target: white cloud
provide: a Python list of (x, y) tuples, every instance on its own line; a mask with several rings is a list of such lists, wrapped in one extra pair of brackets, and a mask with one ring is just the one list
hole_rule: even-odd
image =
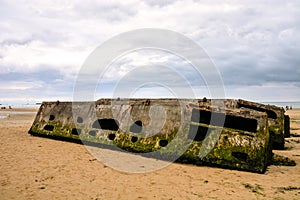
[(27, 90), (29, 89), (40, 88), (41, 90), (42, 86), (42, 82), (38, 81), (40, 82), (30, 82), (16, 81), (12, 81), (8, 83), (2, 82), (1, 81), (0, 90), (4, 91), (2, 90), (17, 90), (15, 91), (22, 90)]
[[(0, 78), (11, 85), (11, 92), (18, 88), (36, 96), (39, 91), (26, 86), (19, 86), (15, 81), (27, 82), (33, 72), (39, 74), (42, 70), (45, 76), (35, 77), (34, 81), (41, 81), (50, 92), (53, 82), (47, 82), (47, 70), (51, 71), (48, 76), (63, 76), (58, 78), (61, 82), (60, 95), (65, 96), (72, 94), (71, 86), (74, 82), (76, 74), (90, 52), (100, 44), (111, 37), (128, 30), (151, 27), (170, 29), (181, 33), (191, 38), (205, 49), (221, 72), (226, 88), (230, 88), (230, 97), (248, 96), (240, 88), (247, 88), (251, 91), (255, 91), (256, 87), (268, 94), (269, 89), (268, 84), (273, 84), (272, 89), (290, 91), (290, 93), (283, 92), (287, 99), (300, 99), (299, 91), (300, 79), (300, 60), (298, 55), (300, 51), (300, 1), (286, 1), (280, 0), (275, 2), (267, 0), (241, 1), (149, 1), (130, 0), (126, 1), (53, 1), (47, 0), (43, 1), (35, 0), (9, 1), (7, 0), (0, 3)], [(107, 73), (106, 79), (112, 81), (124, 76), (135, 65), (140, 65), (152, 59), (153, 63), (175, 64), (174, 60), (165, 55), (145, 57), (136, 54), (134, 60), (127, 60)], [(20, 73), (25, 76), (18, 76), (19, 80), (5, 78), (9, 74)], [(9, 90), (0, 80), (1, 87), (0, 91)], [(253, 94), (253, 100), (261, 98), (261, 94)], [(186, 67), (185, 72), (187, 76), (194, 77)], [(42, 93), (49, 99), (53, 93)], [(282, 97), (270, 94), (274, 99)]]
[(86, 58), (88, 53), (69, 49), (65, 49), (57, 47), (50, 47), (42, 41), (35, 40), (29, 43), (23, 44), (10, 43), (10, 44), (3, 45), (0, 51), (2, 58), (0, 61), (0, 65), (5, 67), (1, 67), (0, 73), (3, 72), (18, 71), (16, 72), (36, 71), (39, 69), (44, 67), (58, 69), (67, 73), (73, 72), (73, 73), (78, 71), (81, 65)]

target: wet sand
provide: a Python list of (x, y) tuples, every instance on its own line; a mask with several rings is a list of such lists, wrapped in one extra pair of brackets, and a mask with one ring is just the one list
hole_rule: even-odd
[[(50, 139), (31, 136), (27, 133), (33, 121), (35, 109), (0, 110), (0, 116), (6, 116), (10, 114), (9, 118), (5, 117), (0, 120), (0, 133), (2, 138), (0, 142), (0, 199), (300, 199), (300, 108), (287, 111), (291, 119), (291, 138), (286, 138), (286, 150), (273, 152), (288, 157), (296, 162), (297, 166), (269, 166), (266, 174), (261, 174), (232, 170), (173, 163), (162, 169), (148, 173), (133, 174), (116, 171), (97, 160), (89, 153), (83, 145)], [(115, 154), (110, 150), (104, 150), (109, 154)]]

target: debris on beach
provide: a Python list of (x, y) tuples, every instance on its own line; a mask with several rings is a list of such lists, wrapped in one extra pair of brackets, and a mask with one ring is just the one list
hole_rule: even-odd
[[(183, 162), (242, 170), (260, 173), (264, 173), (268, 165), (272, 164), (272, 149), (284, 149), (284, 138), (289, 136), (289, 117), (285, 115), (285, 109), (278, 107), (238, 99), (123, 99), (100, 99), (94, 102), (43, 102), (29, 131), (31, 135), (54, 138), (93, 145), (98, 145), (102, 148), (115, 146), (130, 152), (137, 152), (141, 153), (154, 152), (159, 158), (168, 160), (169, 157), (180, 157), (178, 161)], [(183, 147), (187, 147), (185, 151), (181, 151)]]

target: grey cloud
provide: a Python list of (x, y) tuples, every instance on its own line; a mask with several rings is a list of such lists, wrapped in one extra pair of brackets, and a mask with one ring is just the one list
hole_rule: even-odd
[(74, 10), (80, 17), (97, 18), (100, 20), (106, 20), (116, 22), (121, 22), (125, 20), (129, 17), (132, 17), (136, 15), (138, 11), (138, 6), (135, 4), (130, 3), (129, 5), (124, 4), (119, 2), (108, 2), (104, 3), (88, 1), (88, 2), (83, 3), (79, 2), (74, 5)]
[[(198, 42), (203, 45), (223, 75), (223, 79), (226, 85), (262, 85), (266, 83), (274, 81), (279, 82), (300, 82), (299, 65), (300, 63), (297, 55), (300, 50), (299, 39), (299, 29), (295, 27), (295, 19), (297, 19), (295, 13), (286, 11), (286, 3), (282, 2), (276, 5), (272, 5), (272, 9), (267, 9), (267, 5), (262, 2), (258, 4), (246, 5), (238, 13), (231, 15), (221, 15), (218, 18), (222, 26), (214, 23), (207, 29), (203, 31), (214, 30), (219, 30), (219, 32), (211, 32), (215, 34), (206, 34), (205, 36), (200, 32), (195, 37)], [(279, 37), (284, 30), (291, 30), (295, 31), (288, 35), (284, 39)]]
[(171, 0), (159, 0), (161, 1), (153, 0), (145, 0), (142, 2), (144, 2), (149, 5), (152, 6), (157, 6), (162, 7), (167, 6), (177, 1)]
[(25, 45), (30, 43), (34, 40), (28, 39), (24, 39), (26, 40), (22, 39), (17, 40), (15, 39), (5, 39), (7, 40), (2, 40), (4, 41), (0, 42), (0, 46), (19, 45)]
[(293, 83), (294, 86), (299, 88), (300, 90), (300, 82), (295, 82), (297, 83)]
[[(2, 74), (0, 74), (0, 79), (1, 91), (0, 98), (11, 97), (36, 98), (56, 96), (60, 95), (64, 97), (69, 96), (71, 99), (72, 95), (72, 91), (74, 86), (74, 79), (68, 79), (60, 72), (56, 70), (50, 69), (49, 70), (45, 69), (40, 70), (35, 72), (21, 73), (17, 72), (13, 72)], [(19, 87), (21, 88), (25, 85), (25, 89), (18, 89)], [(27, 85), (29, 89), (26, 89)], [(16, 89), (10, 89), (11, 87)], [(7, 89), (4, 88), (7, 87)]]
[(4, 82), (12, 80), (16, 80), (33, 81), (37, 81), (42, 80), (47, 83), (53, 83), (54, 80), (63, 79), (63, 74), (57, 70), (51, 69), (45, 69), (41, 68), (40, 70), (32, 72), (10, 72), (2, 74), (0, 74), (1, 79), (0, 80)]
[[(87, 1), (89, 2), (75, 1), (71, 3), (55, 3), (51, 6), (47, 6), (48, 1), (27, 2), (22, 4), (12, 1), (2, 1), (0, 8), (1, 31), (0, 36), (0, 48), (3, 49), (7, 46), (25, 46), (35, 42), (41, 42), (43, 50), (47, 53), (48, 48), (65, 49), (71, 52), (79, 49), (85, 53), (95, 47), (106, 39), (123, 31), (136, 28), (153, 27), (165, 28), (180, 32), (191, 38), (203, 47), (221, 72), (225, 85), (229, 87), (238, 85), (242, 87), (255, 86), (263, 86), (270, 83), (293, 85), (299, 88), (300, 82), (300, 60), (298, 55), (300, 51), (300, 1), (263, 1), (259, 0), (249, 1), (190, 1), (186, 3), (179, 1), (150, 1), (130, 1), (129, 3), (117, 2), (108, 3)], [(51, 95), (57, 90), (57, 94), (70, 96), (75, 79), (75, 75), (66, 71), (64, 75), (59, 66), (49, 63), (53, 71), (44, 66), (39, 66), (39, 70), (30, 71), (30, 66), (21, 72), (20, 67), (8, 66), (0, 66), (7, 75), (0, 75), (2, 81), (8, 82), (14, 80), (42, 82), (45, 89), (41, 92), (37, 89), (28, 91), (32, 95), (39, 92), (45, 95)], [(184, 73), (194, 85), (202, 85), (204, 81), (198, 81), (197, 76), (183, 67)], [(129, 81), (145, 80), (145, 74), (155, 77), (153, 73), (147, 71), (139, 73)], [(106, 80), (105, 91), (112, 90), (110, 86), (114, 80)], [(176, 77), (162, 73), (166, 79), (171, 80), (176, 84)], [(0, 61), (5, 59), (5, 52), (1, 52)], [(177, 65), (173, 62), (168, 63), (172, 65)], [(31, 74), (23, 72), (29, 70)], [(21, 65), (16, 61), (15, 65)]]

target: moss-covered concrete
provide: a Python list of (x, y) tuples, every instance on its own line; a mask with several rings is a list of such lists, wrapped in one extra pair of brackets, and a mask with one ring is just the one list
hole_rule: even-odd
[[(33, 135), (52, 137), (74, 141), (80, 141), (117, 147), (130, 152), (149, 153), (154, 152), (163, 159), (170, 157), (176, 158), (180, 156), (179, 161), (192, 163), (218, 166), (261, 173), (263, 173), (270, 162), (272, 154), (272, 148), (269, 130), (275, 133), (283, 131), (281, 126), (276, 123), (269, 127), (266, 113), (249, 109), (230, 108), (224, 109), (224, 115), (238, 116), (238, 119), (251, 119), (257, 121), (257, 127), (255, 132), (248, 132), (243, 126), (239, 129), (216, 126), (191, 121), (193, 110), (198, 109), (203, 109), (199, 103), (199, 100), (190, 100), (186, 99), (181, 101), (174, 99), (159, 99), (153, 100), (143, 99), (125, 100), (127, 101), (118, 100), (113, 104), (111, 100), (102, 100), (95, 102), (77, 102), (72, 104), (72, 102), (44, 102), (41, 106), (34, 121), (29, 133)], [(120, 127), (117, 131), (105, 130), (93, 127), (93, 124), (99, 119), (115, 119)], [(210, 130), (206, 133), (201, 132), (196, 134), (207, 134), (203, 139), (195, 139), (195, 135), (191, 135), (190, 125), (196, 126), (205, 130)], [(141, 132), (136, 133), (130, 132), (130, 127), (136, 121), (140, 121), (142, 125)], [(220, 112), (219, 108), (207, 106), (205, 109), (211, 112)], [(74, 130), (80, 129), (80, 134), (76, 134)], [(164, 111), (165, 117), (160, 114)]]

